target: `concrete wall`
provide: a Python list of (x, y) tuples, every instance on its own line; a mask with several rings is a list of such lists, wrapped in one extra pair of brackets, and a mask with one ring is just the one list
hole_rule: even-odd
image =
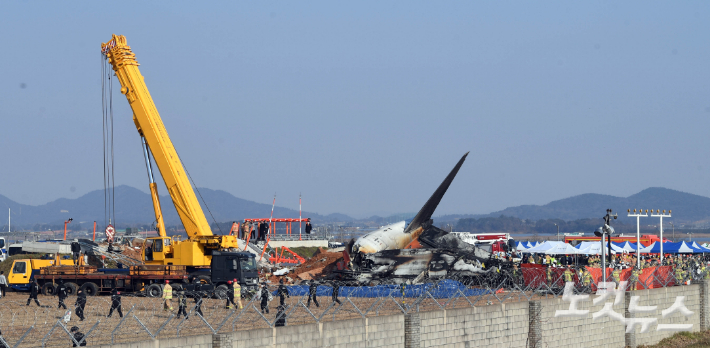
[[(584, 317), (555, 317), (556, 310), (568, 310), (570, 303), (559, 298), (509, 303), (477, 307), (385, 316), (235, 332), (224, 334), (195, 336), (104, 346), (108, 348), (238, 348), (256, 347), (285, 348), (332, 347), (336, 348), (381, 347), (458, 347), (465, 348), (477, 346), (494, 347), (622, 347), (656, 343), (676, 331), (656, 331), (657, 325), (652, 325), (648, 333), (641, 333), (638, 326), (632, 334), (625, 334), (625, 323), (605, 317), (594, 320), (592, 315), (603, 308), (605, 304), (592, 305), (593, 294), (588, 301), (579, 302), (577, 309), (590, 311)], [(693, 324), (692, 331), (698, 331), (701, 327), (701, 317), (710, 318), (710, 301), (702, 297), (702, 291), (708, 292), (708, 281), (694, 285), (627, 292), (620, 304), (611, 307), (622, 316), (631, 317), (627, 310), (632, 296), (640, 296), (640, 306), (659, 306), (654, 312), (635, 315), (639, 318), (657, 318), (659, 324)], [(661, 311), (672, 306), (678, 296), (685, 296), (684, 304), (693, 313), (689, 318), (677, 313), (663, 319)], [(612, 296), (605, 303), (613, 303)]]
[[(636, 314), (636, 318), (658, 318), (657, 324), (693, 324), (692, 331), (700, 331), (700, 285), (694, 285), (687, 286), (633, 291), (633, 296), (640, 296), (639, 305), (644, 306), (658, 306), (654, 312), (640, 314)], [(671, 331), (656, 331), (656, 325), (653, 325), (648, 333), (639, 333), (640, 329), (636, 328), (636, 344), (641, 345), (654, 344), (667, 337), (671, 336), (677, 332)], [(676, 296), (685, 296), (684, 304), (689, 310), (693, 312), (692, 316), (686, 317), (677, 312), (666, 318), (662, 318), (662, 311), (670, 307), (676, 301)]]
[(526, 347), (526, 341), (528, 333), (528, 302), (513, 303), (461, 309), (426, 312), (420, 313), (421, 323), (421, 342), (420, 347), (473, 347), (477, 346), (490, 347)]

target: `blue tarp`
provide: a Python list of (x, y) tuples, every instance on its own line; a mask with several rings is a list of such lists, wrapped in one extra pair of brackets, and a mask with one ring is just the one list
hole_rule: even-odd
[[(431, 283), (412, 285), (406, 285), (404, 293), (404, 297), (414, 298), (423, 296), (426, 289), (434, 298), (447, 298), (454, 297), (459, 289), (466, 296), (476, 296), (491, 293), (491, 290), (479, 289), (471, 289), (466, 287), (460, 282), (446, 279), (435, 284)], [(402, 287), (398, 285), (379, 285), (375, 286), (366, 286), (356, 287), (344, 286), (340, 287), (340, 296), (373, 298), (390, 296), (395, 297), (402, 297)], [(305, 296), (308, 292), (308, 285), (287, 286), (290, 296)], [(317, 287), (317, 296), (332, 296), (332, 287), (321, 285)], [(276, 290), (272, 294), (277, 295)]]

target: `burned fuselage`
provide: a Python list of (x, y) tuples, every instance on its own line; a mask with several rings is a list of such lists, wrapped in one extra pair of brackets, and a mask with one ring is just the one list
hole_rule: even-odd
[(474, 277), (486, 274), (500, 267), (505, 267), (502, 262), (491, 257), (490, 251), (464, 242), (454, 235), (430, 225), (422, 234), (419, 239), (423, 247), (416, 249), (408, 249), (386, 250), (368, 254), (355, 251), (350, 255), (352, 260), (350, 278), (361, 283), (380, 282), (405, 283), (416, 283), (425, 279), (438, 280), (436, 279)]

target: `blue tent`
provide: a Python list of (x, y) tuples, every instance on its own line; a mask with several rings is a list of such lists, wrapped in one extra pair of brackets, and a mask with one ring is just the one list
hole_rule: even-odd
[[(674, 243), (670, 242), (664, 242), (663, 245), (663, 253), (675, 254), (682, 253), (699, 253), (701, 252), (689, 246), (684, 242), (678, 242)], [(659, 253), (661, 252), (660, 248), (661, 246), (659, 242), (654, 242), (653, 244), (640, 250), (641, 253)]]
[[(461, 283), (453, 280), (445, 279), (435, 284), (429, 283), (405, 286), (404, 297), (413, 298), (423, 296), (427, 290), (436, 298), (449, 298), (455, 296), (459, 290), (466, 296), (476, 296), (491, 293), (491, 290), (479, 289), (470, 289), (466, 287)], [(373, 298), (390, 296), (395, 297), (402, 297), (402, 287), (398, 285), (379, 285), (375, 286), (366, 286), (358, 287), (342, 286), (340, 289), (340, 296)], [(294, 286), (287, 286), (290, 296), (305, 296), (308, 292), (308, 285), (296, 285)], [(317, 296), (332, 296), (332, 286), (317, 286)], [(271, 294), (277, 295), (277, 290)]]
[(702, 246), (697, 244), (696, 242), (692, 242), (689, 246), (697, 250), (702, 253), (710, 252), (710, 249), (703, 247)]

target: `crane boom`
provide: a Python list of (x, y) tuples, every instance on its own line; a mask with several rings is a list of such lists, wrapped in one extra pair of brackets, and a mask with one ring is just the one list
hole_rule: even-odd
[[(144, 137), (163, 178), (178, 214), (189, 238), (207, 237), (213, 235), (207, 220), (193, 190), (183, 166), (174, 147), (141, 74), (134, 54), (126, 42), (125, 36), (114, 35), (109, 42), (102, 44), (102, 51), (107, 57), (122, 87), (120, 92), (125, 95), (133, 111), (133, 119), (141, 137)], [(155, 185), (151, 182), (151, 187), (158, 225), (163, 225)], [(165, 236), (165, 231), (159, 231), (160, 236)]]

